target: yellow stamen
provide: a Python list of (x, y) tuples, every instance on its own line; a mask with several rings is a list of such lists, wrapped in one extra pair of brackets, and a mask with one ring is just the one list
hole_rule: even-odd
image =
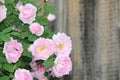
[(62, 50), (64, 46), (62, 45), (64, 44), (59, 44), (58, 47), (61, 51)]
[(46, 48), (46, 46), (40, 46), (38, 49), (40, 53), (44, 51)]

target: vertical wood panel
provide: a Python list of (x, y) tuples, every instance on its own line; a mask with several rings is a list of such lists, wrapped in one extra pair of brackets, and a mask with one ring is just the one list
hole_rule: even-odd
[(98, 38), (97, 43), (97, 54), (98, 54), (100, 58), (98, 58), (99, 60), (100, 61), (96, 63), (99, 63), (99, 66), (101, 66), (101, 73), (100, 76), (102, 77), (98, 79), (101, 80), (119, 80), (118, 75), (119, 74), (118, 69), (118, 63), (119, 65), (118, 58), (118, 42), (117, 29), (116, 24), (117, 20), (116, 17), (117, 19), (116, 6), (115, 8), (116, 2), (118, 0), (99, 0), (97, 5), (98, 6), (96, 14), (97, 14), (97, 20), (98, 18), (97, 25), (97, 37), (98, 35), (97, 40)]
[[(73, 69), (70, 76), (66, 76), (64, 79), (64, 80), (114, 80), (119, 80), (120, 72), (119, 55), (120, 57), (119, 48), (119, 44), (118, 39), (120, 41), (118, 38), (118, 29), (117, 31), (119, 25), (118, 22), (120, 22), (119, 14), (120, 8), (118, 8), (120, 5), (120, 0), (54, 0), (57, 7), (58, 13), (57, 11), (56, 30), (58, 31), (65, 32), (69, 35), (71, 36), (73, 43), (73, 49), (71, 55), (73, 63)], [(59, 80), (63, 80), (62, 78)]]
[(79, 55), (82, 53), (82, 49), (81, 36), (82, 38), (81, 34), (80, 21), (82, 21), (82, 18), (80, 18), (80, 12), (83, 12), (83, 6), (84, 5), (80, 4), (82, 0), (68, 0), (68, 12), (69, 10), (68, 17), (68, 27), (67, 25), (68, 32), (72, 39), (73, 43), (73, 49), (71, 55), (73, 61), (73, 65), (72, 78), (71, 80), (78, 80), (82, 79), (83, 76), (79, 76), (82, 75), (82, 70), (83, 72), (82, 68), (82, 64), (81, 57), (83, 56)]

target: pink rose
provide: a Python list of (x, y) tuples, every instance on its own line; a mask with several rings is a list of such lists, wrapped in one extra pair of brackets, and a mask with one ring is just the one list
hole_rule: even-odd
[(47, 17), (48, 20), (51, 21), (55, 20), (56, 16), (55, 18), (55, 15), (51, 14), (50, 13)]
[(64, 75), (68, 75), (69, 73), (72, 69), (72, 63), (70, 57), (62, 57), (60, 56), (56, 58), (55, 61), (55, 66), (53, 66), (53, 70), (54, 76), (58, 77), (62, 77)]
[(7, 8), (3, 5), (0, 5), (0, 22), (2, 22), (6, 17), (7, 13), (5, 12), (7, 12)]
[(32, 23), (31, 25), (30, 23), (29, 29), (31, 33), (37, 35), (38, 36), (42, 35), (44, 31), (44, 27), (37, 23)]
[(41, 77), (40, 75), (38, 79), (41, 80), (48, 80), (47, 77), (46, 77), (43, 75), (41, 75)]
[(5, 42), (3, 52), (3, 54), (4, 52), (7, 59), (8, 63), (16, 63), (19, 59), (20, 58), (23, 51), (22, 44), (18, 42), (16, 41), (18, 40), (12, 40), (9, 42)]
[(20, 68), (16, 70), (14, 76), (15, 74), (15, 76), (13, 80), (33, 80), (33, 78), (30, 72), (31, 71), (29, 71), (25, 69), (20, 69)]
[[(31, 4), (27, 4), (25, 6), (22, 6), (20, 5), (22, 7), (18, 8), (20, 10), (19, 19), (24, 23), (26, 23), (26, 24), (31, 24), (33, 21), (35, 21), (36, 13), (37, 12), (37, 8)], [(19, 5), (19, 4), (18, 4)]]
[(53, 40), (56, 46), (56, 53), (54, 54), (61, 56), (69, 56), (72, 49), (72, 42), (70, 38), (71, 37), (69, 37), (64, 33), (58, 33), (55, 35), (53, 35)]
[(40, 38), (35, 41), (34, 42), (29, 48), (28, 50), (33, 53), (31, 54), (34, 56), (35, 60), (47, 60), (53, 53), (54, 55), (55, 50), (55, 46), (52, 40), (50, 39)]
[(40, 77), (40, 76), (44, 75), (45, 71), (46, 70), (44, 65), (38, 65), (34, 68), (31, 69), (33, 69), (32, 74), (34, 78), (35, 76), (38, 80)]
[(31, 60), (33, 61), (30, 63), (31, 68), (34, 70), (36, 69), (37, 65), (36, 61), (35, 60)]

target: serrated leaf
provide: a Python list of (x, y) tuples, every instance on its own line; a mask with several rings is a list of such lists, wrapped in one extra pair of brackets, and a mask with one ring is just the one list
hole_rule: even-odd
[(5, 57), (0, 57), (0, 63), (7, 63), (7, 61)]
[(37, 36), (33, 35), (29, 35), (28, 40), (33, 42), (34, 41), (38, 38)]
[(7, 3), (12, 4), (14, 1), (15, 0), (6, 0)]
[(49, 23), (48, 19), (44, 16), (38, 16), (37, 18), (37, 22), (44, 26), (48, 25)]
[(14, 66), (11, 64), (3, 64), (3, 68), (7, 71), (10, 72), (14, 72)]
[(22, 55), (25, 56), (30, 57), (28, 58), (32, 58), (32, 54), (30, 52), (26, 51), (24, 51)]
[(5, 41), (6, 42), (10, 41), (11, 38), (9, 34), (4, 34), (6, 35), (3, 34), (1, 35), (0, 36), (1, 40)]
[(55, 6), (49, 6), (46, 4), (45, 3), (44, 9), (46, 13), (56, 14), (55, 13), (55, 8), (56, 10)]
[(10, 35), (17, 36), (21, 36), (21, 34), (17, 32), (13, 32), (9, 34), (12, 34)]
[(1, 78), (0, 76), (0, 80), (9, 80), (9, 76), (2, 76)]
[(55, 58), (56, 57), (52, 56), (51, 57), (44, 61), (44, 64), (46, 68), (54, 66), (54, 62)]
[(19, 61), (14, 65), (14, 69), (16, 69), (20, 66), (22, 62), (20, 61)]
[(5, 29), (1, 32), (4, 34), (9, 32), (12, 31), (12, 27), (9, 27)]

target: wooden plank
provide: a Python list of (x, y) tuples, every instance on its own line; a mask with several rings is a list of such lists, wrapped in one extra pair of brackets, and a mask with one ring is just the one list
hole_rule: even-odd
[(65, 16), (68, 16), (68, 23), (66, 27), (67, 28), (63, 28), (65, 32), (66, 31), (71, 37), (73, 42), (73, 49), (71, 55), (73, 63), (73, 70), (71, 74), (73, 74), (70, 76), (72, 76), (70, 80), (82, 80), (83, 73), (82, 66), (82, 59), (81, 61), (82, 56), (81, 55), (83, 51), (82, 50), (82, 43), (81, 39), (82, 37), (81, 32), (82, 34), (80, 24), (81, 21), (82, 23), (83, 19), (82, 17), (84, 16), (81, 16), (80, 15), (80, 11), (81, 13), (81, 15), (85, 14), (83, 12), (82, 14), (83, 10), (83, 6), (81, 1), (83, 0), (68, 0), (68, 15)]
[(98, 0), (97, 4), (96, 15), (97, 13), (96, 19), (97, 17), (97, 25), (96, 23), (97, 30), (96, 35), (97, 33), (97, 56), (95, 56), (99, 59), (98, 60), (96, 59), (98, 67), (99, 65), (100, 67), (100, 71), (99, 69), (100, 73), (98, 78), (96, 75), (96, 80), (119, 80), (118, 74), (119, 69), (118, 65), (119, 61), (118, 52), (119, 48), (118, 50), (118, 42), (117, 29), (116, 25), (117, 19), (116, 6), (115, 8), (116, 2), (118, 0)]

